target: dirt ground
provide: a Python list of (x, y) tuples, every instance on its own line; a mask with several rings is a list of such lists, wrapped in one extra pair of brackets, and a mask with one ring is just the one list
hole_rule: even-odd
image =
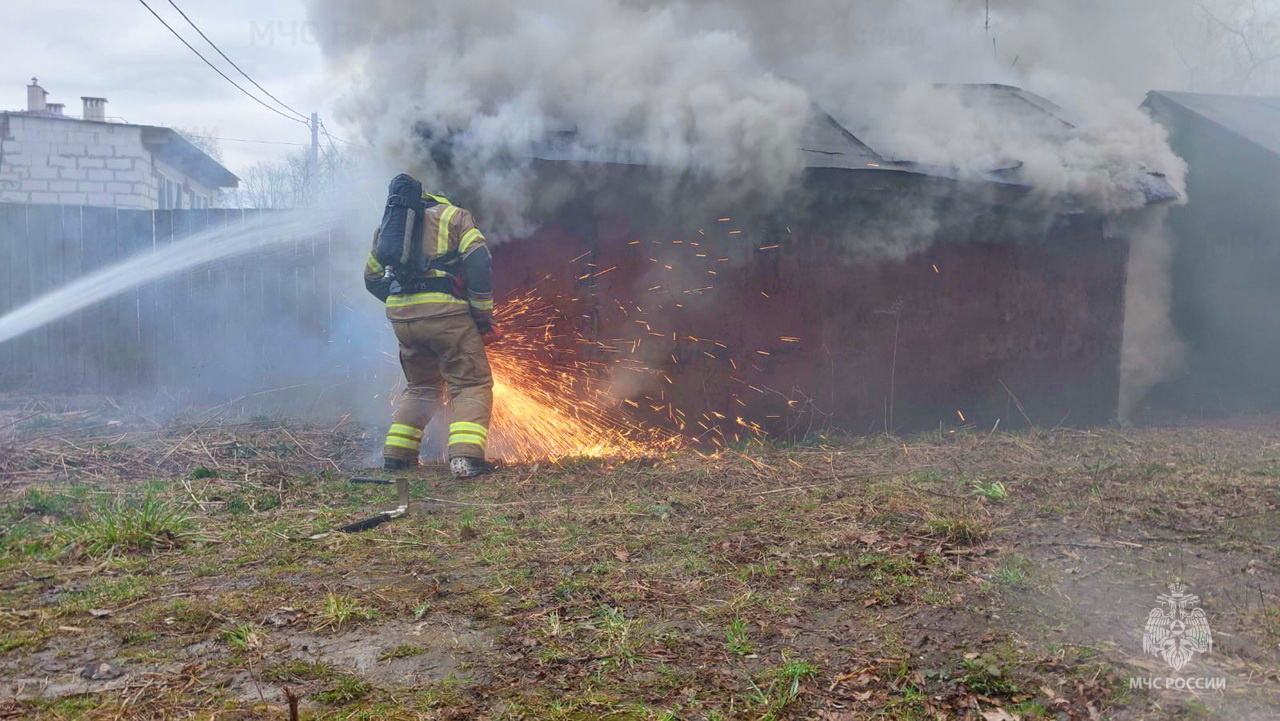
[[(1264, 419), (1209, 426), (1009, 432), (964, 429), (908, 438), (813, 437), (794, 444), (753, 444), (711, 455), (685, 451), (643, 461), (574, 460), (511, 468), (474, 482), (454, 483), (435, 465), (413, 475), (413, 513), (365, 533), (313, 536), (395, 504), (390, 489), (348, 483), (378, 445), (345, 419), (305, 423), (212, 408), (181, 421), (158, 422), (101, 400), (0, 399), (0, 719), (287, 719), (292, 696), (308, 719), (1024, 719), (1271, 719), (1280, 717), (1280, 522), (1280, 421)], [(1177, 580), (1198, 597), (1212, 630), (1213, 646), (1178, 671), (1142, 647), (1147, 616)], [(1208, 689), (1134, 689), (1133, 679), (1188, 679)]]

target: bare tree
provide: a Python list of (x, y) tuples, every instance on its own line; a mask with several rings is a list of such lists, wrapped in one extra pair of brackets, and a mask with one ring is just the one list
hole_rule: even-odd
[(306, 149), (293, 152), (278, 160), (260, 161), (241, 174), (241, 185), (233, 194), (235, 206), (250, 208), (285, 208), (308, 207), (351, 175), (356, 165), (356, 155), (347, 149), (332, 145), (321, 149), (318, 167), (313, 179)]
[(1269, 0), (1188, 0), (1194, 11), (1189, 22), (1172, 38), (1191, 77), (1191, 85), (1198, 90), (1250, 94), (1280, 94), (1280, 6)]
[(173, 128), (177, 133), (197, 148), (220, 163), (223, 162), (224, 156), (219, 140), (215, 137), (216, 131), (212, 129), (202, 128)]

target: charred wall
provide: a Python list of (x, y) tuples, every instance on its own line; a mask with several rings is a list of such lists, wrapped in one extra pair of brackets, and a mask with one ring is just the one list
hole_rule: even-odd
[[(527, 240), (500, 245), (494, 255), (500, 289), (529, 288), (567, 300), (564, 323), (601, 342), (600, 355), (626, 359), (614, 373), (616, 394), (637, 403), (637, 413), (685, 426), (689, 432), (733, 436), (743, 421), (794, 436), (831, 427), (854, 432), (905, 431), (960, 425), (1090, 424), (1111, 421), (1116, 414), (1127, 244), (1107, 235), (1100, 217), (1082, 216), (1030, 219), (999, 209), (978, 210), (924, 196), (903, 195), (898, 188), (892, 197), (866, 190), (850, 196), (814, 191), (803, 211), (713, 212), (581, 199)], [(885, 243), (899, 223), (917, 223), (928, 205), (930, 242)]]

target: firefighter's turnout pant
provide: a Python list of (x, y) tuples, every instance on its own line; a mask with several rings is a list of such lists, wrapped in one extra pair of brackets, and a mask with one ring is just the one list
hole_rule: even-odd
[[(399, 398), (385, 444), (384, 456), (416, 463), (425, 431), (441, 399), (442, 387), (448, 390), (451, 414), (448, 443), (449, 455), (484, 459), (490, 421), (493, 380), (481, 335), (472, 316), (463, 304), (461, 312), (406, 320), (391, 320), (399, 343), (400, 362), (408, 384), (407, 391)], [(392, 296), (389, 306), (396, 301), (397, 296)]]

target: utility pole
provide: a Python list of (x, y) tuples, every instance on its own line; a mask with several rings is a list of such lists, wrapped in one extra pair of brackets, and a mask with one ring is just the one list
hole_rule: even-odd
[(985, 5), (984, 30), (987, 36), (991, 38), (993, 49), (993, 59), (998, 60), (998, 53), (996, 41), (996, 38), (991, 35), (990, 0), (986, 0)]
[(319, 180), (318, 174), (319, 170), (319, 114), (312, 111), (309, 124), (311, 135), (311, 142), (309, 150), (307, 166), (308, 174), (308, 182), (312, 203), (317, 202), (318, 198)]

